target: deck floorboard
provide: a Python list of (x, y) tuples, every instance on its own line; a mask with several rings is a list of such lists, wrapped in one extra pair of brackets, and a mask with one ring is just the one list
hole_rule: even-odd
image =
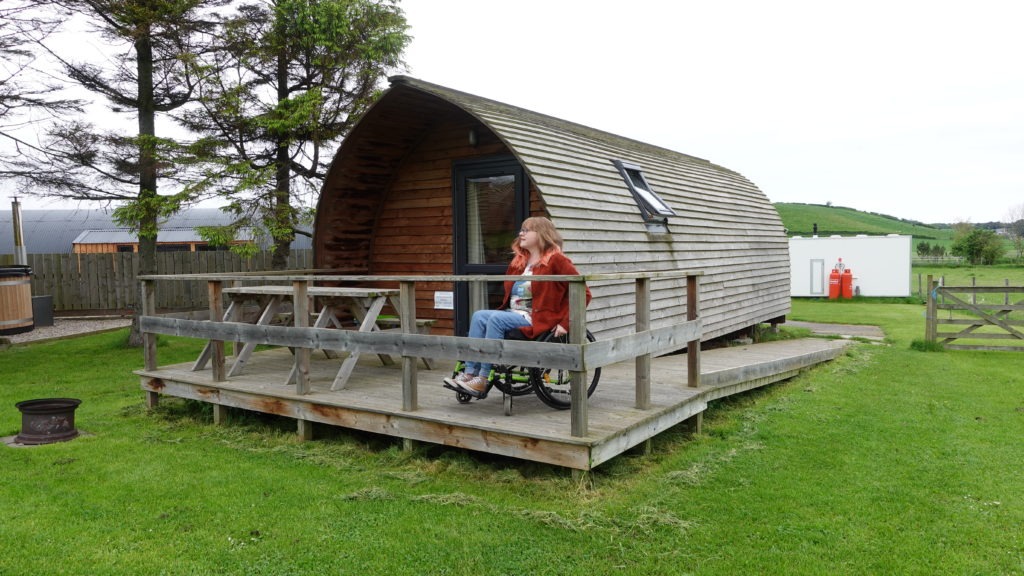
[(223, 405), (284, 415), (311, 421), (561, 465), (586, 470), (705, 410), (709, 401), (791, 377), (801, 370), (837, 357), (851, 342), (811, 338), (706, 350), (701, 353), (702, 388), (687, 388), (687, 363), (685, 353), (652, 359), (650, 409), (635, 409), (635, 373), (632, 361), (604, 367), (598, 387), (589, 403), (588, 435), (574, 438), (570, 432), (570, 412), (550, 409), (532, 394), (514, 398), (512, 416), (505, 416), (501, 393), (495, 389), (488, 398), (459, 405), (453, 392), (441, 387), (442, 378), (450, 374), (454, 359), (435, 359), (435, 370), (417, 369), (418, 410), (402, 411), (401, 362), (384, 367), (373, 354), (361, 357), (344, 390), (329, 390), (342, 358), (328, 359), (323, 353), (314, 352), (310, 370), (311, 394), (297, 395), (294, 386), (284, 384), (294, 359), (287, 349), (267, 350), (253, 354), (243, 373), (222, 382), (213, 382), (211, 369), (192, 372), (192, 362), (138, 371), (144, 390), (165, 395), (197, 399)]

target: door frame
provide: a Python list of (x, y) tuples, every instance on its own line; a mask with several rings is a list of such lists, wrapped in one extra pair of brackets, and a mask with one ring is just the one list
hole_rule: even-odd
[[(457, 275), (501, 275), (506, 272), (508, 263), (498, 264), (468, 264), (468, 213), (465, 182), (469, 178), (510, 175), (515, 176), (515, 196), (514, 200), (515, 218), (515, 226), (519, 226), (529, 216), (529, 187), (524, 169), (514, 155), (503, 155), (482, 158), (459, 160), (454, 161), (452, 167), (453, 244), (453, 273)], [(465, 335), (468, 331), (470, 315), (470, 292), (468, 283), (457, 282), (454, 291), (454, 326), (456, 335)]]

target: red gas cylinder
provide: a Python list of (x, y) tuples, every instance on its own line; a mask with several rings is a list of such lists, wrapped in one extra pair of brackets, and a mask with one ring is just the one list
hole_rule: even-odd
[(839, 268), (833, 268), (829, 276), (829, 299), (837, 299), (841, 297), (841, 274)]
[(853, 298), (853, 282), (852, 269), (844, 268), (841, 274), (841, 279), (840, 283), (841, 287), (841, 298)]

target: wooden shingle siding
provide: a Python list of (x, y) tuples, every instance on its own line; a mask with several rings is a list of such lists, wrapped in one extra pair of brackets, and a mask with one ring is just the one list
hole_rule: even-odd
[[(452, 164), (455, 160), (511, 153), (518, 159), (531, 181), (531, 214), (550, 216), (566, 239), (565, 249), (582, 273), (678, 270), (702, 270), (700, 298), (705, 340), (785, 316), (790, 311), (788, 243), (779, 216), (764, 194), (742, 175), (704, 160), (402, 76), (369, 112), (343, 144), (321, 196), (314, 246), (318, 264), (333, 269), (363, 261), (367, 272), (375, 274), (442, 273), (452, 272)], [(633, 330), (633, 284), (596, 283), (588, 313), (589, 328), (599, 336)], [(622, 160), (639, 165), (652, 188), (678, 215), (668, 219), (668, 233), (649, 233), (635, 201), (612, 160)], [(658, 281), (652, 283), (652, 322), (656, 326), (685, 309), (677, 287)], [(441, 330), (451, 329), (451, 311), (433, 311), (429, 294), (420, 294), (418, 316), (438, 319)], [(479, 145), (470, 148), (466, 135), (471, 127), (479, 134)]]

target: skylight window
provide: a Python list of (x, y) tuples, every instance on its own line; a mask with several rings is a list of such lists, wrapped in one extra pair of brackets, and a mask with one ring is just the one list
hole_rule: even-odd
[(611, 161), (617, 168), (642, 212), (645, 222), (665, 222), (668, 216), (676, 216), (675, 211), (664, 202), (653, 190), (644, 176), (640, 166), (619, 160)]

